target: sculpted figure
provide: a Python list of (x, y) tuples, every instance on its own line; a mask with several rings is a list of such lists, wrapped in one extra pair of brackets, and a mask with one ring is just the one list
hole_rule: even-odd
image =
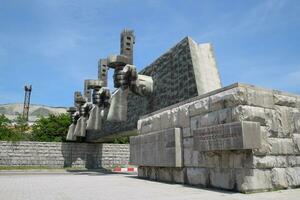
[[(98, 66), (98, 80), (85, 80), (84, 95), (83, 97), (80, 92), (75, 94), (75, 107), (70, 108), (69, 112), (72, 117), (73, 121), (69, 128), (67, 140), (71, 141), (75, 141), (77, 137), (85, 137), (87, 131), (101, 131), (104, 120), (113, 121), (127, 121), (127, 99), (129, 92), (137, 95), (144, 96), (150, 95), (153, 91), (153, 81), (150, 76), (140, 75), (137, 73), (136, 68), (133, 64), (133, 46), (135, 42), (135, 37), (133, 31), (125, 29), (121, 34), (121, 46), (120, 55), (112, 55), (105, 59), (100, 59)], [(111, 96), (107, 84), (107, 72), (109, 68), (114, 69), (114, 73), (113, 77), (115, 90)]]

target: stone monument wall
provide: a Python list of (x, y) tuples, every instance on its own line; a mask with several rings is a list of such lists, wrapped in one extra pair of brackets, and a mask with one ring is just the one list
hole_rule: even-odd
[(0, 141), (0, 166), (41, 166), (53, 168), (73, 167), (88, 168), (109, 168), (118, 165), (128, 165), (129, 159), (129, 144), (105, 144), (71, 143), (47, 142), (12, 142)]
[(208, 187), (213, 187), (246, 192), (260, 191), (299, 187), (300, 183), (300, 96), (281, 92), (276, 90), (263, 89), (248, 85), (238, 83), (179, 103), (142, 117), (138, 122), (138, 136), (131, 137), (130, 145), (131, 163), (139, 166), (139, 176), (153, 180), (173, 182)]
[(154, 83), (152, 96), (146, 97), (142, 97), (135, 95), (130, 95), (128, 99), (128, 120), (122, 123), (108, 122), (105, 123), (102, 133), (88, 133), (87, 137), (87, 141), (94, 141), (106, 135), (111, 135), (111, 133), (136, 129), (137, 123), (139, 117), (190, 98), (194, 97), (219, 88), (221, 87), (221, 83), (214, 56), (213, 49), (211, 44), (198, 44), (189, 37), (186, 37), (167, 52), (160, 57), (147, 67), (142, 70), (139, 74), (147, 75), (152, 77)]

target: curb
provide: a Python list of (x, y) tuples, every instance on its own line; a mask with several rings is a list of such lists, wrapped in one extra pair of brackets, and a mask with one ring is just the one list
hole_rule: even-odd
[(137, 168), (135, 167), (126, 167), (128, 168), (115, 167), (114, 169), (113, 167), (113, 172), (131, 172), (129, 173), (137, 172)]

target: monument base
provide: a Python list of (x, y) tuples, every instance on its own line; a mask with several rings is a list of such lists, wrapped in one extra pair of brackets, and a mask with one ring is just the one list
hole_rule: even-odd
[(153, 180), (186, 184), (205, 187), (211, 187), (237, 191), (246, 193), (300, 187), (300, 96), (274, 90), (262, 89), (249, 85), (237, 83), (171, 106), (142, 117), (138, 122), (138, 136), (131, 137), (130, 152), (131, 163), (139, 166), (138, 173), (139, 177)]

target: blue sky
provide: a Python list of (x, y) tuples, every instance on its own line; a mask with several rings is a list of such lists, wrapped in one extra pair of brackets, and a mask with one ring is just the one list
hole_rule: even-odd
[(183, 1), (175, 0), (88, 0), (84, 1), (58, 0), (0, 0), (0, 104), (7, 103), (23, 102), (23, 85), (28, 83), (33, 84), (32, 103), (56, 106), (71, 106), (73, 102), (73, 91), (82, 90), (84, 79), (97, 78), (97, 60), (110, 54), (119, 52), (119, 35), (123, 28), (127, 27), (135, 30), (136, 37), (135, 54), (135, 64), (140, 70), (149, 64), (183, 38), (188, 35), (199, 43), (209, 42), (213, 43), (223, 86), (238, 82), (242, 82), (285, 91), (300, 94), (300, 1), (296, 0), (206, 0), (187, 0)]

